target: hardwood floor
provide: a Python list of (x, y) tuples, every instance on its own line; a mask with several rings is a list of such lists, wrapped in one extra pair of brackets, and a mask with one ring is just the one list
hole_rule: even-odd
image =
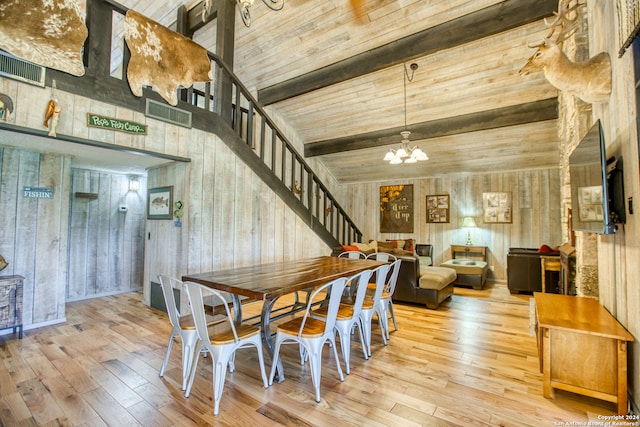
[(597, 416), (615, 414), (615, 405), (558, 390), (555, 401), (543, 398), (535, 338), (530, 335), (530, 296), (511, 296), (505, 285), (488, 283), (484, 291), (456, 288), (454, 297), (435, 312), (420, 306), (395, 304), (399, 330), (393, 333), (387, 347), (383, 346), (377, 325), (373, 330), (373, 356), (365, 362), (356, 334), (352, 342), (351, 373), (343, 383), (339, 382), (332, 353), (325, 346), (321, 388), (322, 401), (318, 405), (314, 400), (308, 364), (300, 367), (297, 347), (287, 346), (282, 350), (286, 380), (263, 390), (254, 349), (238, 350), (235, 373), (228, 372), (218, 418), (212, 415), (212, 372), (210, 359), (201, 359), (191, 396), (186, 400), (180, 389), (180, 345), (174, 345), (168, 369), (163, 379), (158, 376), (170, 330), (166, 314), (141, 304), (141, 293), (131, 293), (67, 304), (67, 323), (25, 332), (23, 340), (8, 334), (0, 338), (0, 422), (5, 426), (69, 425), (88, 426), (168, 426), (172, 425), (287, 426), (342, 426), (346, 425), (389, 426), (552, 426), (558, 423), (598, 420)]

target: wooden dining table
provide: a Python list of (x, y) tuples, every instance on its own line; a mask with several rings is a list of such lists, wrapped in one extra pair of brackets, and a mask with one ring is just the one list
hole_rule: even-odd
[[(184, 275), (182, 280), (201, 284), (217, 290), (228, 292), (233, 300), (235, 322), (242, 322), (242, 297), (263, 301), (259, 322), (262, 340), (267, 351), (272, 358), (274, 353), (274, 342), (270, 324), (273, 319), (302, 310), (306, 307), (306, 302), (300, 302), (296, 293), (308, 290), (341, 277), (348, 277), (369, 269), (373, 269), (385, 263), (369, 260), (353, 259), (325, 256), (313, 258), (287, 261), (227, 269), (222, 270)], [(279, 315), (274, 317), (273, 310), (276, 301), (283, 295), (296, 294), (294, 303), (278, 309)], [(282, 368), (281, 360), (277, 360), (277, 381), (281, 378)]]

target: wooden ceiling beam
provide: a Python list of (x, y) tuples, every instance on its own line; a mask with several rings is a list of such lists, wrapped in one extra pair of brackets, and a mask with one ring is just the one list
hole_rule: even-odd
[(203, 19), (204, 3), (205, 2), (201, 1), (188, 10), (183, 4), (178, 10), (177, 25), (177, 32), (186, 36), (192, 38), (194, 33), (199, 29), (205, 26), (209, 22), (216, 19), (218, 14), (217, 2), (212, 2), (211, 9), (205, 19)]
[(558, 6), (558, 0), (505, 0), (505, 1), (435, 26), (316, 70), (259, 90), (258, 91), (258, 101), (265, 106), (344, 81), (361, 76), (447, 49), (506, 31), (551, 16)]
[[(523, 124), (540, 121), (558, 119), (557, 97), (544, 100), (452, 117), (408, 125), (407, 128), (411, 133), (410, 139), (415, 142), (433, 138)], [(399, 143), (400, 139), (400, 133), (405, 127), (396, 127), (357, 135), (309, 143), (304, 145), (304, 154), (305, 158), (362, 149), (379, 147)]]

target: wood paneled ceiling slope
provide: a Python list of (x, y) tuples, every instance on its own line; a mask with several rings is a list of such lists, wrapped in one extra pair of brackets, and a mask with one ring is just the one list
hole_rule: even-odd
[[(522, 77), (517, 73), (533, 52), (527, 45), (542, 39), (547, 31), (543, 18), (551, 16), (558, 6), (558, 0), (363, 0), (360, 19), (354, 14), (349, 0), (286, 0), (283, 10), (274, 12), (257, 0), (251, 7), (251, 26), (245, 28), (236, 10), (234, 72), (268, 110), (286, 122), (304, 144), (304, 157), (318, 157), (341, 183), (420, 178), (455, 173), (478, 173), (559, 167), (557, 129), (557, 90), (548, 83), (541, 72)], [(390, 148), (398, 148), (404, 124), (403, 64), (413, 62), (419, 65), (412, 82), (407, 84), (407, 121), (411, 141), (427, 153), (430, 160), (414, 164), (390, 165), (381, 159)], [(181, 1), (121, 0), (122, 4), (170, 27), (174, 24)], [(192, 38), (211, 52), (215, 52), (216, 24), (214, 19), (197, 31)], [(189, 10), (200, 3), (192, 1), (184, 4)]]

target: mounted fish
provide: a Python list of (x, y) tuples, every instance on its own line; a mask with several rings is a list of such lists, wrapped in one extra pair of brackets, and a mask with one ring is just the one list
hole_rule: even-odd
[(45, 114), (45, 118), (43, 123), (44, 127), (49, 129), (48, 135), (56, 138), (56, 129), (58, 124), (61, 107), (57, 99), (52, 99), (48, 102)]
[[(519, 72), (523, 76), (533, 72), (543, 71), (546, 79), (556, 88), (576, 96), (586, 102), (607, 102), (611, 93), (612, 77), (610, 57), (608, 53), (602, 52), (585, 61), (575, 63), (569, 60), (562, 50), (562, 43), (575, 33), (577, 27), (578, 9), (580, 5), (577, 0), (560, 0), (556, 17), (552, 22), (544, 21), (549, 28), (547, 36), (540, 42), (529, 47), (538, 48)], [(559, 30), (557, 35), (553, 37), (556, 30)]]
[(127, 79), (134, 96), (143, 96), (143, 85), (152, 86), (170, 105), (177, 105), (177, 91), (180, 86), (189, 87), (195, 82), (204, 82), (213, 80), (210, 60), (206, 49), (186, 37), (167, 28), (133, 10), (128, 10), (125, 17), (124, 30), (125, 40), (131, 52), (131, 57), (127, 69)]
[(73, 75), (80, 76), (84, 75), (85, 69), (82, 60), (82, 49), (88, 34), (77, 0), (13, 0), (1, 2), (0, 10), (0, 48), (18, 57), (45, 67), (56, 69)]

